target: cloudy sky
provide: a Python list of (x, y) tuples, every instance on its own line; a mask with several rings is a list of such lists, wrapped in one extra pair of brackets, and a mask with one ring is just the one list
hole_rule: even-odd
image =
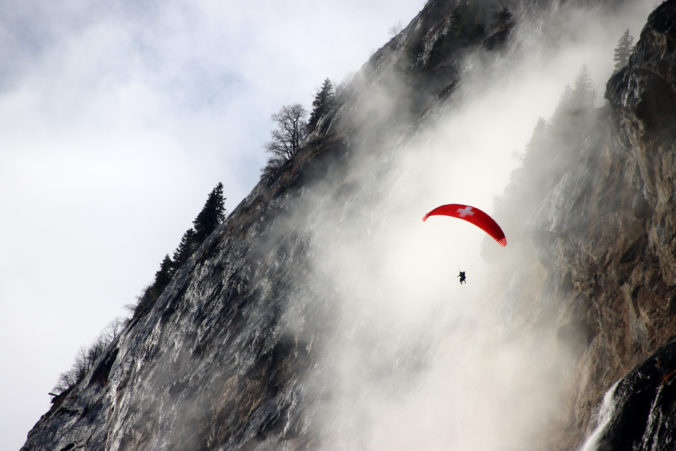
[(321, 2), (302, 0), (244, 2), (232, 0), (154, 0), (105, 2), (101, 0), (0, 0), (0, 169), (0, 352), (3, 360), (0, 384), (5, 395), (0, 411), (0, 449), (19, 449), (31, 427), (49, 407), (49, 393), (61, 372), (68, 370), (79, 348), (90, 344), (112, 319), (128, 315), (125, 305), (132, 304), (156, 271), (163, 256), (172, 252), (216, 183), (222, 181), (230, 212), (257, 182), (266, 158), (263, 148), (272, 127), (270, 116), (285, 104), (300, 102), (309, 108), (314, 94), (326, 76), (339, 83), (388, 40), (393, 26), (407, 24), (424, 5), (424, 0), (329, 0)]

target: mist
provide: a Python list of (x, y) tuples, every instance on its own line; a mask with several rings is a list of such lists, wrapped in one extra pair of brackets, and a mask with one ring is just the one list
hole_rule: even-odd
[(337, 81), (364, 61), (372, 48), (385, 40), (391, 25), (416, 13), (423, 0), (359, 2), (266, 1), (248, 5), (213, 0), (152, 2), (80, 0), (53, 2), (26, 0), (4, 3), (0, 18), (0, 53), (4, 62), (0, 75), (0, 209), (5, 220), (0, 224), (0, 303), (4, 311), (0, 321), (0, 350), (7, 369), (0, 378), (9, 395), (0, 411), (0, 449), (19, 449), (32, 425), (52, 406), (49, 394), (61, 373), (68, 370), (81, 346), (91, 344), (110, 320), (130, 314), (125, 306), (133, 303), (154, 274), (163, 256), (173, 251), (212, 188), (220, 181), (224, 183), (227, 211), (231, 211), (257, 183), (266, 158), (264, 144), (269, 138), (272, 113), (288, 102), (311, 103), (315, 88), (326, 76)]
[[(550, 119), (567, 85), (572, 84), (583, 66), (587, 67), (598, 94), (595, 104), (602, 105), (601, 93), (613, 67), (613, 49), (625, 28), (638, 37), (640, 27), (657, 2), (646, 2), (609, 16), (592, 9), (562, 11), (557, 15), (556, 36), (537, 34), (529, 17), (514, 32), (512, 50), (501, 54), (474, 53), (463, 60), (460, 88), (414, 134), (398, 133), (383, 142), (394, 143), (390, 149), (361, 146), (352, 159), (345, 180), (333, 178), (307, 190), (286, 227), (310, 230), (310, 272), (288, 310), (288, 325), (293, 333), (314, 345), (319, 334), (329, 335), (319, 343), (319, 360), (305, 380), (309, 399), (315, 399), (305, 419), (307, 427), (319, 436), (323, 449), (428, 449), (517, 450), (546, 445), (548, 428), (555, 426), (566, 387), (563, 375), (572, 362), (572, 352), (556, 338), (556, 331), (520, 327), (504, 312), (510, 308), (506, 285), (526, 271), (537, 274), (537, 263), (524, 218), (504, 213), (495, 220), (506, 225), (507, 248), (501, 249), (477, 228), (456, 219), (433, 217), (423, 224), (422, 215), (440, 204), (458, 202), (477, 206), (492, 215), (523, 155), (538, 118)], [(359, 93), (370, 110), (390, 108), (400, 91)], [(327, 310), (325, 322), (309, 326), (303, 313), (310, 304)], [(533, 276), (532, 286), (520, 296), (556, 297), (542, 290), (542, 281)], [(484, 259), (481, 250), (492, 245), (498, 258)], [(467, 271), (467, 285), (460, 285), (456, 278), (459, 270)]]

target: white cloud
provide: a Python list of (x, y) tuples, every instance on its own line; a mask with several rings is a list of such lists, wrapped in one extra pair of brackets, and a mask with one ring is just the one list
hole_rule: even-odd
[(270, 117), (281, 105), (299, 101), (308, 105), (324, 77), (338, 79), (359, 68), (371, 51), (385, 43), (391, 24), (410, 20), (422, 6), (422, 0), (364, 2), (350, 1), (315, 2), (307, 1), (242, 3), (233, 1), (107, 2), (95, 0), (38, 1), (28, 0), (0, 7), (0, 157), (0, 278), (0, 350), (5, 367), (0, 382), (9, 394), (0, 410), (0, 449), (16, 449), (23, 443), (26, 433), (49, 406), (48, 393), (60, 373), (68, 369), (78, 348), (91, 342), (111, 319), (126, 313), (123, 306), (133, 302), (145, 284), (151, 281), (163, 255), (172, 252), (215, 184), (222, 180), (230, 211), (256, 183), (266, 158), (262, 145), (269, 139)]

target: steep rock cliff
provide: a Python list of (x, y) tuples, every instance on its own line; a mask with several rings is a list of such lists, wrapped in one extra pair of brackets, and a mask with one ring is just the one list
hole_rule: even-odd
[[(380, 178), (390, 169), (387, 150), (423, 125), (453, 99), (467, 71), (463, 57), (475, 51), (487, 58), (506, 49), (514, 23), (523, 22), (536, 34), (556, 23), (558, 2), (515, 2), (512, 21), (494, 22), (495, 3), (431, 0), (402, 33), (377, 52), (339, 97), (335, 110), (323, 117), (308, 144), (295, 158), (264, 179), (194, 254), (147, 313), (129, 323), (84, 381), (60, 396), (30, 433), (24, 449), (245, 449), (314, 448), (324, 445), (314, 431), (311, 405), (332, 394), (330, 387), (307, 387), (309, 372), (317, 372), (318, 351), (325, 345), (336, 309), (333, 297), (314, 291), (312, 264), (312, 232), (317, 213), (297, 217), (318, 182), (332, 186), (342, 202), (336, 223), (356, 214), (358, 200), (366, 204), (376, 193), (357, 184), (349, 163), (361, 149), (370, 149), (370, 158), (383, 160)], [(510, 228), (523, 238), (518, 261), (495, 260), (499, 266), (523, 265), (525, 271), (505, 273), (510, 289), (498, 295), (510, 320), (507, 335), (525, 327), (548, 329), (574, 354), (576, 365), (561, 378), (571, 389), (558, 421), (544, 430), (536, 447), (569, 449), (580, 444), (592, 425), (592, 415), (604, 391), (671, 336), (675, 314), (674, 162), (672, 120), (674, 113), (673, 2), (668, 2), (651, 16), (627, 68), (611, 78), (606, 95), (611, 105), (586, 116), (577, 141), (529, 203), (531, 221)], [(424, 365), (424, 347), (404, 343), (397, 351), (421, 356), (412, 360), (410, 372)], [(514, 188), (505, 201), (523, 204), (522, 192)], [(524, 166), (522, 173), (538, 172), (541, 168)]]
[[(674, 370), (672, 337), (675, 331), (676, 271), (676, 158), (675, 137), (676, 80), (673, 75), (676, 65), (676, 2), (670, 1), (664, 3), (650, 16), (627, 66), (611, 78), (607, 86), (606, 97), (612, 106), (610, 132), (614, 131), (598, 164), (598, 177), (593, 180), (589, 206), (582, 211), (590, 219), (591, 227), (572, 242), (579, 249), (562, 258), (575, 264), (571, 268), (574, 293), (585, 298), (586, 307), (581, 308), (580, 315), (593, 331), (594, 336), (583, 356), (577, 410), (584, 417), (588, 405), (599, 403), (601, 393), (632, 368), (637, 367), (619, 384), (617, 403), (624, 406), (617, 409), (617, 426), (603, 441), (601, 449), (617, 449), (618, 444), (633, 449), (670, 449), (673, 440), (669, 426), (674, 420), (669, 401), (664, 401), (671, 385)], [(661, 414), (649, 411), (652, 400), (657, 404), (667, 402)], [(641, 364), (652, 353), (667, 342), (671, 343)], [(603, 227), (596, 227), (594, 220), (603, 220)], [(607, 209), (603, 215), (595, 214), (598, 209)], [(631, 427), (624, 423), (630, 418)]]
[[(328, 300), (302, 292), (312, 289), (301, 285), (308, 263), (309, 223), (287, 225), (288, 217), (311, 184), (329, 177), (337, 184), (345, 184), (345, 195), (354, 195), (359, 188), (346, 183), (346, 162), (357, 147), (368, 145), (381, 150), (401, 136), (409, 124), (456, 82), (458, 53), (470, 46), (480, 46), (488, 34), (479, 21), (485, 19), (489, 10), (485, 4), (466, 13), (463, 1), (431, 1), (404, 32), (377, 53), (339, 97), (335, 111), (320, 120), (317, 132), (301, 152), (270, 176), (264, 178), (178, 272), (154, 305), (143, 315), (131, 321), (82, 382), (56, 398), (50, 411), (33, 428), (23, 449), (238, 449), (258, 446), (271, 449), (316, 446), (316, 440), (305, 425), (303, 411), (312, 400), (304, 399), (303, 376), (312, 362), (314, 350), (324, 331), (317, 330), (332, 310)], [(441, 36), (427, 31), (442, 27), (456, 9), (476, 26), (476, 33), (435, 58), (436, 67), (428, 71), (411, 48), (434, 45)], [(286, 311), (300, 309), (293, 317), (302, 317), (305, 325), (290, 336)], [(314, 305), (296, 305), (289, 297), (316, 298)], [(402, 91), (397, 99), (385, 95), (395, 86)], [(408, 102), (414, 90), (416, 102)]]
[[(552, 327), (560, 344), (573, 353), (573, 363), (564, 376), (570, 390), (558, 425), (553, 428), (546, 448), (570, 449), (580, 445), (581, 439), (590, 433), (605, 391), (637, 365), (621, 384), (617, 398), (616, 421), (600, 444), (601, 449), (631, 448), (632, 443), (640, 449), (669, 449), (670, 407), (660, 413), (660, 426), (648, 418), (651, 400), (662, 402), (671, 378), (673, 369), (668, 348), (640, 364), (670, 339), (676, 330), (674, 302), (676, 295), (676, 238), (674, 223), (676, 216), (676, 155), (674, 151), (676, 91), (674, 86), (676, 2), (667, 1), (651, 14), (627, 65), (609, 79), (605, 95), (609, 105), (595, 111), (568, 111), (567, 125), (573, 124), (577, 134), (556, 140), (556, 119), (548, 132), (535, 131), (529, 154), (506, 193), (504, 209), (518, 209), (532, 221), (514, 229), (533, 240), (529, 252), (537, 257), (537, 266), (519, 261), (526, 269), (516, 285), (527, 289), (517, 289), (518, 296), (505, 302), (518, 314), (511, 320), (519, 327)], [(543, 158), (557, 161), (549, 167), (542, 164)], [(626, 431), (628, 417), (635, 431)], [(521, 205), (526, 199), (529, 206), (525, 212)], [(542, 278), (539, 287), (531, 281)], [(647, 367), (654, 375), (645, 377)], [(653, 441), (649, 434), (661, 435)], [(634, 403), (634, 396), (644, 400)]]

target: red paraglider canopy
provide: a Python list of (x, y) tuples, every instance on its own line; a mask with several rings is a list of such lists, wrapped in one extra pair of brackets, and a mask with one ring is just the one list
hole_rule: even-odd
[(483, 211), (475, 207), (461, 204), (448, 204), (437, 207), (429, 212), (422, 218), (424, 222), (428, 217), (436, 215), (442, 215), (454, 217), (467, 221), (479, 227), (495, 239), (498, 243), (504, 247), (507, 243), (504, 233), (496, 221)]

